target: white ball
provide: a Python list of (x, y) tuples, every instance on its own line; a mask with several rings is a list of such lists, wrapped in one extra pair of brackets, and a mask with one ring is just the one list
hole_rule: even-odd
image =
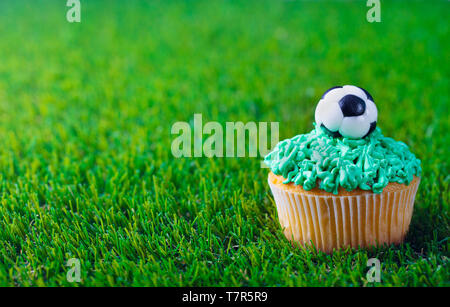
[(364, 89), (351, 85), (345, 85), (331, 88), (324, 93), (316, 108), (315, 115), (316, 124), (332, 135), (336, 137), (342, 136), (356, 139), (365, 137), (371, 133), (375, 128), (378, 114), (376, 106), (371, 95)]

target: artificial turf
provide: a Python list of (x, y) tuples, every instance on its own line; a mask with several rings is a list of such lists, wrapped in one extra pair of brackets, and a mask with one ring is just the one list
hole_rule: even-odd
[[(82, 23), (67, 23), (65, 1), (0, 1), (0, 285), (40, 286), (63, 285), (86, 286), (106, 285), (117, 286), (141, 285), (156, 286), (405, 286), (449, 286), (449, 138), (449, 3), (445, 1), (400, 2), (381, 0), (381, 23), (367, 23), (365, 1), (151, 1), (82, 1)], [(422, 162), (423, 172), (410, 228), (405, 244), (366, 250), (342, 250), (329, 255), (292, 246), (284, 237), (266, 180), (268, 170), (260, 167), (261, 158), (174, 158), (171, 152), (171, 125), (177, 121), (192, 121), (194, 113), (201, 113), (204, 121), (280, 122), (280, 139), (311, 131), (315, 105), (325, 89), (337, 84), (356, 84), (370, 91), (379, 109), (378, 125), (386, 135), (405, 142)], [(366, 280), (367, 258), (376, 257), (381, 261), (381, 283), (370, 283)], [(69, 258), (79, 258), (81, 263), (81, 283), (69, 283), (66, 278)]]

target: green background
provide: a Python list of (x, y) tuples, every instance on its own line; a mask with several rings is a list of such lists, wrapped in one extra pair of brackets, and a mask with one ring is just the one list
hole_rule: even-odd
[[(367, 259), (376, 256), (382, 263), (381, 286), (416, 286), (449, 285), (449, 129), (449, 3), (445, 1), (381, 1), (381, 23), (367, 23), (365, 1), (89, 1), (82, 1), (81, 23), (67, 23), (65, 1), (0, 1), (0, 285), (64, 285), (235, 286), (374, 285), (366, 281)], [(378, 125), (386, 135), (405, 142), (422, 161), (423, 175), (406, 244), (369, 250), (342, 250), (331, 255), (294, 247), (284, 238), (270, 191), (266, 182), (267, 169), (261, 169), (259, 158), (173, 158), (170, 149), (173, 138), (169, 131), (176, 121), (193, 121), (193, 113), (203, 113), (203, 121), (280, 122), (280, 139), (311, 131), (315, 104), (329, 86), (353, 83), (366, 88), (374, 98), (379, 110)], [(71, 257), (81, 260), (81, 283), (68, 283), (66, 263)]]

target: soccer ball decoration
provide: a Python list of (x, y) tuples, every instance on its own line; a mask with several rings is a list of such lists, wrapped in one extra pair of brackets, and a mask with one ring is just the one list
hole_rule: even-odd
[(315, 110), (315, 118), (316, 124), (320, 126), (331, 135), (335, 137), (340, 137), (342, 136), (355, 139), (363, 138), (367, 136), (375, 129), (377, 120), (377, 109), (372, 97), (365, 89), (351, 85), (331, 87), (324, 93)]

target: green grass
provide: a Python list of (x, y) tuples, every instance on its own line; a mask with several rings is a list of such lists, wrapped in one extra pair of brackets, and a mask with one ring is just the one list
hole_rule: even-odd
[[(367, 259), (376, 256), (382, 263), (381, 286), (450, 286), (449, 252), (449, 158), (450, 154), (449, 85), (449, 3), (445, 1), (402, 2), (382, 1), (382, 23), (367, 23), (365, 1), (288, 1), (242, 2), (232, 1), (122, 2), (82, 0), (82, 20), (81, 24), (69, 24), (65, 19), (65, 1), (0, 1), (0, 221), (0, 285), (52, 285), (247, 286), (366, 285)], [(375, 98), (379, 111), (378, 124), (386, 135), (405, 142), (422, 161), (423, 173), (410, 229), (404, 245), (378, 248), (374, 250), (343, 250), (330, 255), (294, 247), (284, 238), (270, 191), (266, 183), (267, 169), (260, 169), (259, 158), (173, 158), (170, 149), (172, 124), (177, 121), (192, 121), (194, 113), (203, 113), (203, 121), (280, 121), (280, 139), (311, 131), (315, 104), (324, 90), (336, 84), (356, 84), (367, 88)], [(82, 283), (72, 285), (66, 281), (67, 260), (74, 257), (81, 260)]]

